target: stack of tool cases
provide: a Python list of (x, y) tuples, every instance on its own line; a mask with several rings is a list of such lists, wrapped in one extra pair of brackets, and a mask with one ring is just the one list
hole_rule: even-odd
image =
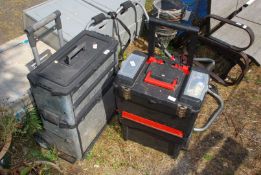
[(31, 91), (43, 122), (44, 131), (41, 135), (41, 139), (45, 141), (48, 145), (55, 146), (61, 152), (65, 153), (70, 161), (81, 159), (85, 152), (89, 150), (94, 143), (95, 139), (97, 138), (112, 115), (115, 109), (115, 98), (112, 85), (115, 75), (115, 68), (117, 65), (117, 58), (115, 52), (117, 48), (117, 41), (110, 37), (95, 32), (83, 31), (60, 49), (46, 61), (40, 65), (28, 75), (31, 86)]
[[(116, 102), (118, 110), (121, 114), (120, 119), (123, 129), (123, 135), (125, 139), (129, 139), (164, 152), (176, 158), (181, 148), (186, 147), (193, 130), (198, 132), (206, 130), (215, 120), (219, 115), (223, 109), (223, 101), (218, 95), (209, 88), (209, 73), (207, 69), (192, 66), (193, 59), (190, 54), (187, 58), (185, 65), (180, 57), (170, 56), (159, 58), (154, 54), (156, 37), (155, 38), (156, 26), (162, 26), (172, 28), (178, 30), (188, 31), (192, 34), (197, 34), (199, 30), (195, 28), (150, 17), (149, 22), (149, 41), (148, 54), (135, 51), (122, 63), (121, 68), (116, 77), (114, 85), (116, 90)], [(205, 98), (207, 92), (218, 102), (218, 107), (210, 116), (207, 123), (201, 128), (194, 128), (195, 122)]]
[(145, 145), (158, 149), (171, 155), (175, 156), (179, 151), (187, 142), (193, 129), (196, 118), (204, 99), (206, 93), (208, 89), (209, 75), (201, 69), (193, 69), (189, 72), (188, 67), (175, 64), (169, 64), (163, 60), (153, 57), (147, 58), (145, 54), (138, 52), (134, 52), (124, 61), (115, 81), (115, 86), (117, 90), (117, 104), (118, 108), (121, 113), (120, 121), (123, 126), (124, 138), (133, 140)]

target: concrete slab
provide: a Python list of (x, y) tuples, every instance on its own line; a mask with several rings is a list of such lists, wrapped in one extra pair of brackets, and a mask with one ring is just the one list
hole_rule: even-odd
[(261, 5), (260, 0), (256, 0), (245, 9), (240, 13), (236, 16), (239, 18), (246, 19), (244, 20), (250, 21), (254, 23), (260, 24), (261, 26), (261, 17), (260, 13), (261, 9)]
[[(8, 102), (9, 104), (14, 105), (21, 102), (21, 100), (25, 100), (28, 96), (28, 91), (30, 87), (29, 82), (26, 77), (29, 72), (34, 68), (35, 64), (33, 60), (32, 50), (27, 42), (26, 44), (27, 38), (24, 34), (23, 36), (17, 38), (13, 40), (8, 42), (0, 47), (0, 99)], [(39, 53), (45, 53), (40, 55), (45, 59), (55, 52), (54, 50), (42, 42), (37, 42), (37, 46), (39, 49)]]
[[(257, 0), (249, 6), (245, 8), (235, 17), (232, 20), (248, 26), (254, 31), (255, 37), (255, 41), (253, 45), (248, 49), (244, 52), (255, 58), (261, 65), (261, 17), (257, 15), (261, 10), (261, 1)], [(212, 34), (212, 36), (217, 38), (228, 43), (238, 46), (246, 46), (249, 42), (247, 34), (241, 30), (237, 29), (234, 27), (227, 25), (222, 26), (219, 30)]]
[[(211, 3), (211, 14), (215, 14), (222, 17), (227, 17), (236, 10), (238, 9), (245, 4), (248, 0), (212, 0)], [(211, 20), (211, 28), (218, 24), (219, 22), (215, 20)]]

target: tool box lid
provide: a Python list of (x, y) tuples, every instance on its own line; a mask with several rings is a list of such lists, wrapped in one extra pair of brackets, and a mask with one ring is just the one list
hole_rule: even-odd
[[(115, 53), (118, 44), (117, 41), (110, 37), (95, 32), (87, 31), (83, 31), (60, 49), (46, 61), (34, 70), (27, 76), (31, 84), (35, 86), (39, 86), (48, 90), (54, 95), (65, 95), (69, 94), (80, 87), (92, 74), (95, 70), (101, 66), (105, 60), (106, 60)], [(116, 65), (116, 59), (115, 62)]]
[(139, 99), (135, 99), (135, 98), (132, 100), (138, 100), (143, 98), (148, 99), (149, 99), (150, 103), (160, 104), (164, 104), (163, 105), (167, 103), (171, 105), (176, 104), (177, 104), (177, 100), (183, 86), (186, 76), (181, 70), (174, 68), (170, 64), (166, 64), (150, 63), (148, 67), (145, 66), (137, 80), (134, 85), (132, 89), (134, 97), (135, 96), (140, 97)]
[(202, 70), (193, 68), (189, 75), (188, 75), (181, 70), (176, 68), (173, 65), (165, 64), (160, 65), (155, 63), (151, 63), (148, 67), (144, 67), (143, 71), (136, 81), (133, 87), (131, 87), (131, 100), (136, 103), (141, 104), (153, 109), (157, 109), (165, 113), (174, 114), (176, 110), (180, 105), (184, 106), (194, 113), (198, 113), (200, 109), (202, 104), (208, 87), (209, 75)]

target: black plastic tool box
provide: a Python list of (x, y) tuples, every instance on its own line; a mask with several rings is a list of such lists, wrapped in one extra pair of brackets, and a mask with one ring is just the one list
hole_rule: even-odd
[(120, 120), (123, 125), (124, 137), (155, 148), (165, 152), (171, 155), (175, 155), (182, 146), (185, 145), (190, 136), (193, 129), (196, 118), (204, 99), (206, 93), (208, 89), (209, 75), (201, 69), (193, 69), (190, 71), (187, 66), (183, 66), (176, 64), (172, 64), (168, 63), (164, 60), (151, 57), (148, 60), (146, 55), (141, 53), (135, 52), (124, 62), (122, 67), (117, 76), (115, 84), (117, 95), (117, 107), (122, 114)]
[(115, 53), (117, 46), (117, 41), (110, 37), (95, 32), (83, 31), (60, 49), (50, 58), (39, 66), (27, 76), (31, 84), (31, 91), (43, 122), (45, 131), (40, 135), (47, 144), (55, 146), (60, 151), (75, 159), (81, 159), (84, 153), (93, 145), (95, 140), (98, 136), (112, 115), (115, 109), (115, 98), (112, 85), (115, 75), (115, 68), (117, 64), (117, 58)]
[[(199, 32), (198, 28), (187, 26), (150, 17), (149, 20), (149, 40), (148, 55), (140, 52), (134, 52), (123, 62), (120, 70), (117, 75), (114, 85), (116, 90), (116, 98), (118, 110), (121, 114), (120, 120), (123, 128), (123, 135), (125, 139), (129, 139), (154, 148), (167, 153), (173, 156), (177, 156), (180, 149), (187, 144), (193, 130), (198, 132), (205, 131), (217, 118), (223, 109), (223, 101), (209, 86), (209, 75), (207, 69), (193, 67), (193, 55), (188, 55), (187, 60), (180, 61), (168, 53), (168, 58), (159, 59), (154, 56), (156, 37), (155, 39), (156, 26), (162, 26), (190, 32), (192, 34), (196, 34)], [(218, 108), (213, 112), (205, 125), (201, 128), (194, 128), (194, 124), (203, 102), (205, 98), (206, 93), (210, 94), (218, 102)], [(190, 46), (195, 42), (192, 40)]]

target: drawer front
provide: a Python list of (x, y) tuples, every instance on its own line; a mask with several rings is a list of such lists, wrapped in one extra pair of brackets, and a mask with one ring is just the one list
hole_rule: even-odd
[(89, 147), (96, 137), (100, 132), (106, 124), (106, 113), (104, 109), (104, 105), (102, 100), (100, 101), (99, 101), (85, 117), (85, 118), (79, 125), (80, 136), (82, 143), (83, 150), (85, 150)]
[(78, 126), (82, 143), (83, 151), (84, 151), (89, 148), (89, 146), (93, 144), (96, 138), (97, 138), (112, 115), (115, 108), (115, 104), (114, 101), (115, 99), (113, 93), (113, 88), (110, 88), (108, 92), (104, 95), (102, 99), (99, 101), (97, 103), (87, 115), (86, 115), (84, 120)]
[(77, 158), (75, 159), (80, 159), (83, 157), (82, 156), (79, 137), (76, 128), (72, 129), (62, 129), (50, 123), (46, 122), (44, 122), (44, 125), (45, 131), (42, 136), (50, 145), (54, 146), (60, 151), (71, 156)]
[(48, 91), (40, 87), (32, 87), (31, 90), (36, 103), (36, 104), (41, 116), (50, 122), (52, 122), (58, 124), (59, 121), (63, 121), (63, 122), (68, 124), (69, 125), (75, 125), (75, 120), (74, 115), (73, 106), (71, 102), (71, 98), (68, 94), (68, 96), (54, 96)]

